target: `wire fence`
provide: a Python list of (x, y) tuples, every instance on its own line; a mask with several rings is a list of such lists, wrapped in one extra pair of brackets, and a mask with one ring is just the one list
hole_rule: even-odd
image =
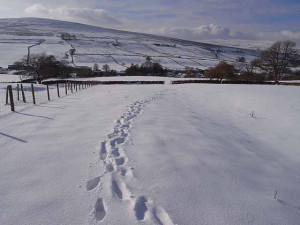
[[(31, 106), (35, 105), (39, 105), (48, 101), (54, 100), (71, 94), (91, 86), (91, 83), (81, 83), (76, 82), (72, 83), (60, 83), (44, 85), (42, 84), (30, 84), (24, 83), (0, 84), (0, 116), (7, 114), (13, 111), (19, 111)], [(11, 92), (9, 91), (11, 86)]]

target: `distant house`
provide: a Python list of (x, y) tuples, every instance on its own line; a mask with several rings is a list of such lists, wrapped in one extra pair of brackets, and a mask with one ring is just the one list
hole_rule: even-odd
[(4, 68), (0, 67), (0, 74), (7, 74), (8, 72), (8, 70)]
[(8, 65), (8, 70), (23, 70), (26, 68), (22, 65)]
[(92, 76), (93, 72), (91, 67), (85, 66), (76, 66), (78, 67), (73, 67), (72, 70), (72, 72), (77, 74), (77, 77), (87, 77)]
[(116, 39), (115, 42), (112, 43), (114, 47), (115, 46), (120, 46), (120, 41), (119, 43), (118, 39)]
[(122, 71), (118, 72), (118, 75), (121, 76), (125, 76), (126, 74), (126, 72), (125, 71)]
[(167, 77), (175, 77), (176, 75), (175, 71), (168, 71), (166, 74)]
[(299, 67), (300, 65), (300, 57), (290, 60), (290, 65), (293, 67)]
[(104, 73), (102, 72), (104, 71), (98, 70), (93, 70), (93, 76), (103, 76)]
[(203, 77), (203, 73), (199, 71), (198, 71), (196, 72), (195, 73), (195, 77), (199, 78)]

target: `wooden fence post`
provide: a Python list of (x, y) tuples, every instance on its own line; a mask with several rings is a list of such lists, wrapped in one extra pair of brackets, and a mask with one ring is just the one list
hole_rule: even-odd
[(32, 96), (33, 100), (33, 104), (36, 104), (35, 97), (34, 88), (33, 84), (31, 84)]
[(10, 85), (8, 85), (7, 88), (9, 95), (10, 101), (11, 111), (14, 112), (15, 110), (13, 97), (12, 86)]
[(8, 87), (7, 85), (6, 96), (6, 105), (8, 105), (9, 92)]
[(19, 93), (20, 92), (19, 88), (19, 84), (17, 84), (17, 100), (19, 101), (20, 100)]
[(23, 87), (22, 83), (21, 85), (22, 99), (24, 103), (26, 103), (26, 99)]
[(57, 83), (56, 87), (57, 85), (57, 92), (59, 98), (60, 96), (59, 87), (59, 83)]
[(65, 83), (65, 93), (67, 96), (67, 83)]
[(77, 92), (78, 91), (77, 88), (77, 82), (75, 83), (76, 91)]
[(47, 83), (46, 87), (47, 85), (47, 91), (48, 101), (50, 101), (50, 96), (49, 89), (49, 85)]
[(73, 94), (73, 84), (71, 82), (71, 91)]

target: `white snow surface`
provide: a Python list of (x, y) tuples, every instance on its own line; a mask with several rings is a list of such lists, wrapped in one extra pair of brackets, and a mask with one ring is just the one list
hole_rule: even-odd
[(3, 82), (19, 82), (21, 81), (19, 76), (17, 75), (4, 74), (0, 74), (0, 83)]
[(95, 86), (59, 99), (0, 117), (0, 224), (44, 225), (71, 224), (77, 225), (90, 224), (153, 224), (168, 225), (173, 224), (206, 225), (273, 224), (298, 225), (300, 221), (300, 132), (300, 110), (299, 87), (247, 85), (185, 84), (183, 85), (131, 85)]

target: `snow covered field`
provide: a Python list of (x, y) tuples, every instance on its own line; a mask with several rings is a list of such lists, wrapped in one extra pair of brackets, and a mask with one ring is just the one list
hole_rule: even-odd
[(7, 82), (19, 82), (21, 81), (19, 76), (17, 75), (1, 74), (0, 75), (0, 83)]
[(157, 224), (222, 225), (257, 224), (298, 225), (300, 221), (300, 150), (300, 110), (299, 87), (241, 85), (187, 84), (189, 85), (128, 85), (96, 86), (63, 98), (0, 117), (0, 224), (20, 224), (24, 225), (47, 224), (55, 225), (60, 224)]

